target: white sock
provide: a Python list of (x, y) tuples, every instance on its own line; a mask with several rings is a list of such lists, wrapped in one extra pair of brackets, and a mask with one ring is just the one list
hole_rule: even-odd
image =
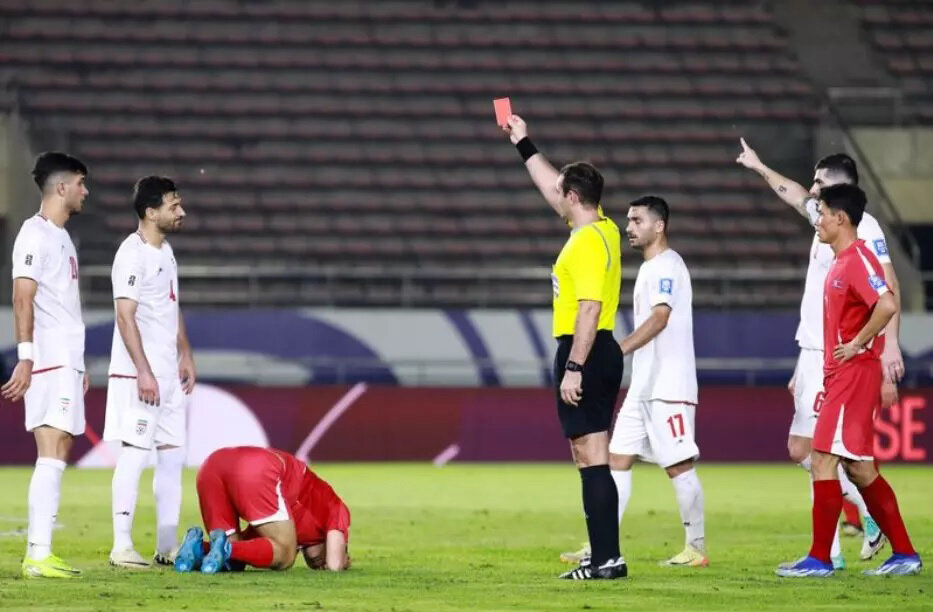
[(186, 449), (179, 447), (173, 447), (157, 451), (157, 462), (153, 482), (153, 490), (156, 504), (157, 526), (157, 553), (169, 554), (177, 545), (177, 534), (182, 496), (182, 470), (186, 457)]
[(611, 474), (618, 491), (618, 520), (620, 525), (628, 503), (631, 495), (632, 485), (632, 472), (630, 468), (629, 470), (612, 470)]
[(863, 521), (870, 516), (865, 503), (857, 487), (850, 481), (841, 465), (839, 467), (839, 478), (844, 497), (849, 501), (855, 504), (859, 510), (859, 514), (863, 517)]
[(148, 462), (150, 451), (146, 449), (130, 446), (123, 446), (114, 471), (112, 482), (112, 491), (113, 541), (113, 550), (118, 551), (133, 548), (131, 532), (138, 494), (139, 482), (143, 470)]
[(60, 498), (62, 475), (67, 464), (62, 460), (46, 457), (38, 457), (28, 490), (28, 518), (27, 557), (36, 561), (41, 561), (47, 558), (51, 553), (52, 530), (58, 511)]
[(704, 497), (702, 488), (695, 467), (671, 479), (675, 492), (682, 520), (685, 527), (686, 544), (705, 553), (705, 534)]

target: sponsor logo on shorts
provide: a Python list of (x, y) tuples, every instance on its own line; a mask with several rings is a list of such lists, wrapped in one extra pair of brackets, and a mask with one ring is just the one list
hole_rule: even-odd
[(64, 397), (59, 398), (61, 409), (63, 414), (67, 412), (70, 406), (71, 401), (70, 398)]
[(148, 426), (148, 421), (144, 419), (138, 419), (136, 425), (136, 434), (140, 436), (144, 435), (146, 433)]
[(669, 278), (662, 278), (659, 282), (659, 293), (665, 294), (672, 295), (673, 283), (673, 279)]
[(886, 245), (886, 241), (883, 239), (875, 239), (874, 242), (874, 247), (875, 251), (878, 256), (888, 255), (888, 249)]
[(885, 286), (885, 282), (884, 279), (876, 275), (869, 275), (869, 283), (873, 289), (877, 290)]

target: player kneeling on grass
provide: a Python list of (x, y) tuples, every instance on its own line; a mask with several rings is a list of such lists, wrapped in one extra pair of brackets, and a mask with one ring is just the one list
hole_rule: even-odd
[[(350, 521), (350, 511), (330, 485), (312, 472), (302, 461), (283, 451), (253, 447), (230, 447), (217, 450), (208, 457), (199, 470), (196, 484), (203, 522), (209, 534), (209, 542), (203, 542), (203, 530), (197, 526), (189, 529), (176, 557), (175, 569), (181, 573), (199, 569), (203, 573), (240, 570), (246, 565), (284, 571), (292, 566), (300, 549), (309, 568), (341, 571), (349, 568), (348, 542)], [(239, 529), (241, 518), (250, 525), (244, 530)]]

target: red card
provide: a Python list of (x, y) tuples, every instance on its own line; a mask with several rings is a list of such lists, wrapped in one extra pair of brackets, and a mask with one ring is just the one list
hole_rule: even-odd
[(509, 118), (512, 114), (510, 99), (507, 97), (505, 98), (494, 99), (494, 106), (497, 124), (503, 127), (507, 126)]

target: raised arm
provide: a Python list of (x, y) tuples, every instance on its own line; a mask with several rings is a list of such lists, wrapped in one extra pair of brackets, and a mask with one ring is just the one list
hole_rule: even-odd
[(20, 277), (13, 280), (13, 307), (16, 338), (18, 343), (18, 353), (19, 359), (9, 380), (0, 391), (5, 399), (15, 402), (22, 398), (30, 386), (34, 361), (32, 351), (34, 316), (34, 300), (38, 286), (37, 282), (30, 278)]
[(735, 162), (754, 171), (761, 176), (778, 196), (800, 214), (809, 220), (813, 220), (806, 209), (806, 203), (811, 197), (810, 193), (801, 185), (787, 178), (766, 166), (760, 159), (755, 151), (741, 137), (740, 142), (743, 149)]
[(544, 198), (555, 212), (563, 218), (564, 215), (559, 206), (560, 196), (557, 185), (559, 174), (558, 170), (537, 150), (528, 137), (526, 124), (522, 118), (517, 115), (512, 115), (503, 129), (509, 136), (510, 140), (518, 149), (524, 160), (526, 168), (534, 183)]

